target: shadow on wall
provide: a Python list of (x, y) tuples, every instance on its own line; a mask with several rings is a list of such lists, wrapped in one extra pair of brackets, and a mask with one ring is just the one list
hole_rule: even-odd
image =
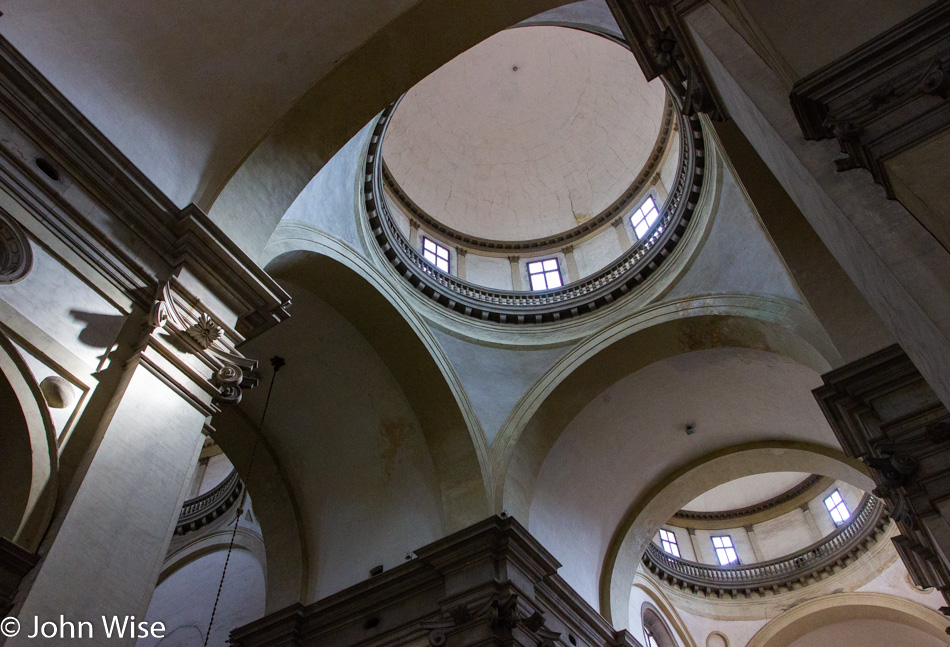
[(88, 346), (95, 348), (108, 348), (113, 344), (126, 317), (122, 315), (110, 315), (98, 313), (93, 313), (72, 309), (69, 313), (75, 321), (82, 323), (86, 326), (79, 335), (78, 340)]

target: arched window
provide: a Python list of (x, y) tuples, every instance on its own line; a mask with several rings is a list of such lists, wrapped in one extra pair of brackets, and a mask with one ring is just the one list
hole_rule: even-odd
[(644, 638), (645, 647), (677, 647), (677, 643), (670, 629), (657, 610), (648, 603), (644, 603), (641, 613)]

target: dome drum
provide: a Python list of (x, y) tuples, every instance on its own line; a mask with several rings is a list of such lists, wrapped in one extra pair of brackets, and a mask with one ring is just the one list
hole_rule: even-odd
[(436, 269), (407, 240), (391, 212), (384, 192), (386, 187), (381, 151), (383, 139), (397, 103), (393, 103), (381, 114), (376, 123), (366, 158), (364, 189), (365, 208), (372, 234), (386, 258), (404, 279), (429, 298), (458, 313), (478, 319), (505, 324), (537, 324), (557, 322), (599, 310), (633, 291), (647, 279), (670, 254), (683, 236), (696, 208), (704, 177), (704, 137), (699, 116), (678, 115), (681, 133), (679, 166), (672, 189), (650, 233), (635, 244), (611, 264), (590, 276), (557, 289), (538, 292), (491, 289), (476, 285)]

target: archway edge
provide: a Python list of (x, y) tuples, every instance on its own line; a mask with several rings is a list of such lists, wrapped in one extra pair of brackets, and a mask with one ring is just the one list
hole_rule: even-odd
[(342, 146), (388, 104), (445, 63), (487, 38), (526, 19), (577, 0), (421, 0), (376, 33), (309, 89), (271, 129), (235, 170), (216, 196), (210, 195), (199, 201), (199, 206), (209, 211), (210, 218), (253, 258), (257, 258), (283, 215), (308, 183)]
[(619, 321), (575, 347), (555, 364), (519, 402), (498, 434), (492, 448), (492, 472), (495, 504), (499, 511), (504, 507), (524, 523), (528, 522), (531, 496), (538, 471), (570, 419), (605, 389), (618, 380), (654, 362), (683, 353), (714, 348), (745, 348), (776, 353), (804, 365), (820, 374), (828, 371), (840, 358), (827, 336), (804, 306), (788, 300), (765, 295), (723, 294), (673, 300), (649, 306)]
[(800, 471), (833, 477), (866, 491), (873, 490), (874, 484), (867, 469), (860, 461), (846, 456), (840, 450), (810, 443), (787, 441), (760, 441), (731, 447), (716, 451), (677, 469), (660, 478), (647, 493), (632, 505), (613, 534), (601, 572), (600, 591), (600, 612), (616, 626), (628, 628), (630, 591), (642, 553), (662, 524), (684, 505), (704, 492), (723, 483), (746, 476), (777, 471)]
[(852, 619), (871, 619), (888, 620), (916, 628), (941, 640), (946, 640), (946, 619), (935, 611), (913, 601), (891, 595), (871, 592), (833, 594), (806, 601), (792, 608), (770, 621), (753, 636), (746, 647), (787, 647), (797, 639), (809, 631), (839, 620)]
[(40, 388), (28, 366), (11, 341), (4, 335), (0, 335), (0, 370), (11, 386), (20, 406), (28, 432), (31, 450), (31, 481), (27, 504), (19, 527), (13, 541), (31, 552), (37, 550), (52, 518), (57, 496), (58, 482), (58, 449), (56, 431)]
[[(699, 647), (680, 616), (676, 608), (668, 602), (662, 592), (658, 590), (654, 584), (645, 580), (633, 584), (644, 593), (649, 600), (649, 604), (670, 624), (684, 647)], [(641, 616), (643, 607), (641, 604)]]
[[(266, 269), (277, 278), (284, 278), (324, 299), (312, 280), (321, 273), (312, 271), (311, 263), (331, 261), (351, 273), (379, 298), (385, 301), (413, 337), (413, 343), (420, 344), (450, 395), (438, 399), (435, 391), (409, 392), (417, 380), (399, 380), (400, 372), (390, 366), (420, 420), (440, 476), (445, 532), (461, 529), (486, 517), (491, 511), (490, 491), (487, 486), (488, 449), (472, 406), (453, 367), (430, 329), (394, 285), (399, 285), (384, 276), (357, 251), (344, 242), (306, 223), (292, 221), (281, 223), (265, 250)], [(372, 341), (384, 328), (376, 316), (377, 329), (369, 330), (341, 311), (386, 360), (387, 352), (394, 352), (400, 345), (392, 341), (393, 328), (388, 329), (387, 347)], [(425, 425), (424, 417), (441, 418), (443, 424), (457, 415), (460, 428), (464, 427), (464, 438), (459, 434), (436, 437), (431, 436), (435, 425)]]

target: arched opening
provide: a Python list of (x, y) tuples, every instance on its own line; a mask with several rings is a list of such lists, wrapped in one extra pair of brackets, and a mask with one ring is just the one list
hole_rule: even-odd
[(647, 603), (644, 603), (641, 613), (641, 621), (645, 647), (678, 647), (678, 643), (669, 627), (657, 610)]
[(910, 601), (894, 596), (876, 593), (849, 593), (827, 596), (812, 600), (797, 606), (776, 617), (755, 634), (749, 642), (747, 647), (820, 647), (833, 644), (843, 647), (889, 647), (896, 644), (935, 647), (946, 644), (945, 621), (937, 612)]
[(613, 621), (630, 623), (634, 619), (627, 619), (631, 587), (643, 553), (662, 525), (679, 510), (703, 493), (721, 484), (750, 475), (788, 470), (829, 476), (866, 491), (873, 489), (873, 484), (863, 465), (844, 456), (840, 451), (817, 445), (789, 442), (761, 442), (721, 450), (683, 467), (659, 480), (652, 489), (632, 506), (614, 534), (602, 571), (600, 592), (602, 609)]
[(0, 420), (4, 421), (0, 435), (0, 456), (4, 457), (0, 465), (0, 490), (3, 494), (3, 505), (0, 505), (0, 537), (12, 540), (16, 535), (26, 513), (30, 495), (33, 472), (32, 463), (32, 450), (29, 430), (20, 403), (10, 381), (0, 372)]

